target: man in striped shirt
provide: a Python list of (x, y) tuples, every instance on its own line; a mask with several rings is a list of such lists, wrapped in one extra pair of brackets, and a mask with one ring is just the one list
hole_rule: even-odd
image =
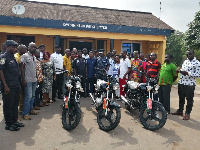
[(147, 62), (146, 69), (146, 74), (148, 78), (158, 78), (158, 74), (161, 68), (161, 64), (159, 61), (158, 63), (157, 56), (154, 52), (150, 54), (150, 61)]

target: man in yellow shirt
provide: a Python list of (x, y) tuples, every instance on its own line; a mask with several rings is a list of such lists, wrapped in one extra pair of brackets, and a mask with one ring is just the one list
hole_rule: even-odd
[(72, 69), (70, 57), (71, 54), (70, 49), (66, 49), (65, 51), (65, 55), (63, 57), (63, 63), (65, 70), (68, 70), (71, 74), (71, 69)]
[(26, 46), (21, 44), (21, 45), (18, 46), (17, 49), (18, 52), (14, 55), (16, 60), (18, 63), (19, 64), (20, 64), (20, 60), (21, 56), (27, 52), (27, 47)]
[[(69, 71), (69, 73), (71, 73), (72, 67), (71, 61), (70, 58), (71, 53), (70, 49), (66, 49), (65, 51), (65, 55), (63, 57), (63, 65), (64, 69)], [(62, 89), (63, 93), (63, 97), (64, 96), (66, 92), (65, 88), (65, 84), (69, 79), (69, 77), (66, 73), (64, 76), (64, 81), (63, 84), (64, 82)]]
[[(20, 61), (21, 56), (27, 52), (27, 47), (26, 46), (21, 44), (21, 46), (20, 44), (17, 48), (18, 54), (17, 52), (14, 56), (19, 65), (19, 66), (21, 72)], [(19, 112), (22, 112), (23, 107), (24, 95), (24, 89), (21, 85), (21, 90), (19, 104)]]

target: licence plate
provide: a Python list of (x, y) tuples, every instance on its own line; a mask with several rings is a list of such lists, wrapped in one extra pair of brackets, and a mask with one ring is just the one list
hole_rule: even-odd
[(152, 109), (152, 101), (150, 97), (148, 100), (147, 98), (147, 107), (148, 109)]
[(103, 109), (106, 109), (106, 98), (104, 98), (103, 107)]
[(68, 108), (68, 97), (66, 97), (65, 102), (65, 108)]

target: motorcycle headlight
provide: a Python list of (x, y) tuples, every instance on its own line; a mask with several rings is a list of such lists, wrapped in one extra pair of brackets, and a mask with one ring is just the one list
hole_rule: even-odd
[(101, 84), (100, 88), (104, 91), (106, 91), (107, 85), (107, 83), (102, 83), (104, 84)]
[(115, 90), (120, 89), (120, 87), (118, 83), (117, 83), (113, 85), (113, 89)]
[(72, 87), (71, 83), (66, 83), (65, 86), (66, 86), (69, 91)]
[(156, 85), (155, 88), (156, 91), (158, 91), (160, 86), (158, 85)]
[(154, 87), (151, 86), (147, 86), (147, 91), (149, 91)]
[(76, 83), (76, 89), (77, 89), (81, 88), (81, 84), (78, 80)]

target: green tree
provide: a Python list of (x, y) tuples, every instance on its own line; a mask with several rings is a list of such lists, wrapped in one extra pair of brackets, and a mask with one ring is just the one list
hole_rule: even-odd
[(195, 51), (195, 57), (196, 55), (197, 59), (200, 59), (200, 11), (198, 11), (195, 16), (194, 20), (188, 24), (189, 29), (186, 32), (185, 43), (186, 41), (186, 47), (189, 49), (194, 49)]
[(167, 38), (166, 53), (167, 54), (173, 54), (174, 58), (173, 56), (173, 64), (174, 62), (177, 66), (181, 66), (184, 60), (185, 48), (184, 44), (185, 34), (181, 32), (177, 31), (175, 31), (172, 35)]

